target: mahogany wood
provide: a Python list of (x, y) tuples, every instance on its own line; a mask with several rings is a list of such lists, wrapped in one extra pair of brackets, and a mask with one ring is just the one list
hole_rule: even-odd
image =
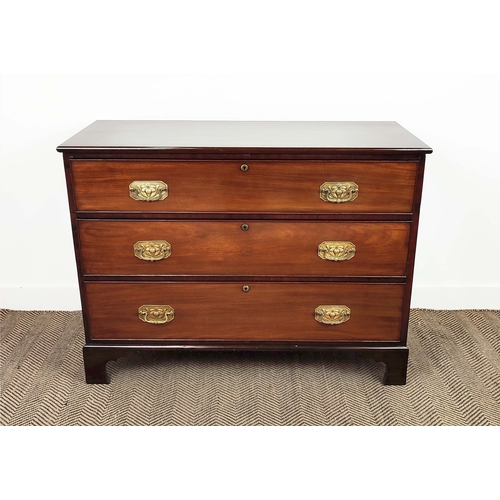
[[(410, 227), (409, 223), (251, 221), (247, 232), (241, 229), (242, 221), (178, 221), (168, 222), (120, 221), (87, 221), (78, 222), (83, 258), (83, 271), (85, 275), (250, 275), (378, 276), (404, 276), (406, 272), (406, 256)], [(318, 255), (318, 245), (326, 240), (349, 241), (356, 245), (356, 253), (352, 259), (343, 261), (322, 260)], [(164, 240), (171, 244), (172, 252), (167, 259), (156, 261), (139, 260), (134, 254), (133, 247), (137, 241)]]
[(85, 298), (84, 285), (84, 277), (82, 267), (81, 247), (78, 234), (76, 208), (73, 186), (71, 163), (65, 154), (63, 158), (64, 163), (65, 177), (67, 189), (69, 207), (73, 241), (75, 254), (79, 289), (81, 301), (83, 322), (85, 333), (85, 338), (88, 343), (90, 340), (87, 309)]
[(119, 282), (132, 280), (135, 282), (169, 282), (173, 281), (194, 282), (220, 281), (229, 282), (241, 281), (254, 282), (260, 281), (277, 282), (344, 282), (391, 284), (406, 284), (406, 276), (377, 276), (373, 277), (361, 276), (336, 276), (326, 275), (322, 276), (316, 275), (297, 275), (293, 276), (281, 275), (221, 275), (185, 275), (177, 274), (175, 275), (114, 275), (110, 276), (102, 275), (88, 275), (84, 277), (87, 282)]
[(403, 346), (387, 346), (381, 347), (369, 346), (348, 346), (332, 343), (312, 343), (302, 342), (296, 343), (272, 342), (232, 343), (228, 341), (216, 343), (205, 342), (199, 343), (189, 342), (153, 344), (137, 344), (133, 345), (115, 344), (104, 345), (88, 344), (84, 346), (83, 351), (85, 364), (86, 382), (94, 384), (109, 384), (109, 379), (106, 372), (106, 362), (144, 351), (167, 352), (172, 350), (207, 351), (262, 351), (266, 352), (279, 351), (289, 351), (299, 352), (310, 351), (349, 352), (356, 354), (357, 356), (370, 358), (387, 365), (383, 377), (383, 383), (387, 385), (404, 385), (406, 381), (408, 356), (409, 352), (408, 348)]
[(416, 248), (421, 198), (423, 188), (423, 184), (425, 160), (425, 156), (422, 156), (417, 173), (417, 179), (415, 185), (415, 190), (413, 198), (412, 220), (410, 237), (408, 247), (408, 251), (407, 256), (408, 260), (407, 267), (407, 285), (405, 288), (405, 295), (403, 303), (402, 318), (401, 340), (406, 343), (407, 339), (411, 301), (412, 288)]
[(98, 120), (63, 143), (56, 149), (63, 152), (96, 150), (101, 152), (114, 151), (133, 153), (139, 151), (143, 154), (156, 151), (173, 152), (182, 152), (192, 155), (198, 152), (211, 152), (219, 154), (229, 150), (236, 150), (247, 154), (257, 151), (283, 151), (295, 154), (306, 151), (314, 153), (318, 151), (339, 152), (345, 151), (356, 154), (371, 153), (383, 154), (387, 152), (405, 154), (412, 153), (431, 153), (431, 148), (394, 121), (304, 121), (300, 122), (280, 121), (179, 121), (126, 120), (118, 121)]
[[(250, 341), (274, 340), (345, 341), (359, 340), (372, 341), (395, 341), (399, 339), (401, 324), (400, 314), (404, 290), (404, 285), (396, 285), (333, 283), (252, 283), (248, 292), (243, 292), (244, 283), (121, 283), (117, 284), (101, 283), (86, 283), (86, 293), (90, 319), (91, 339), (143, 339), (150, 340), (173, 339), (239, 340)], [(314, 320), (314, 310), (321, 305), (347, 305), (351, 310), (351, 316), (348, 321), (339, 325), (325, 325)], [(170, 305), (176, 311), (173, 321), (161, 325), (145, 323), (139, 319), (138, 310), (141, 305)]]
[(292, 150), (284, 148), (256, 148), (245, 150), (234, 148), (225, 148), (223, 149), (200, 149), (184, 150), (180, 149), (158, 150), (145, 149), (141, 150), (95, 149), (78, 149), (64, 150), (64, 155), (72, 160), (90, 160), (94, 161), (113, 160), (120, 160), (125, 161), (140, 160), (211, 161), (221, 161), (234, 160), (238, 162), (243, 160), (284, 161), (307, 161), (311, 160), (338, 161), (350, 161), (354, 158), (358, 161), (419, 162), (421, 153), (398, 150), (385, 150), (374, 153), (374, 150), (369, 150), (353, 155), (353, 151), (346, 150), (318, 149), (306, 149), (296, 148)]
[[(288, 212), (325, 213), (329, 214), (375, 212), (411, 212), (416, 171), (416, 163), (366, 162), (310, 162), (220, 161), (186, 162), (164, 161), (95, 161), (73, 160), (72, 165), (77, 211), (163, 212), (211, 212), (215, 213), (238, 212), (264, 213), (269, 212)], [(129, 195), (129, 184), (136, 180), (163, 181), (168, 185), (169, 195), (163, 201), (147, 202), (133, 200)], [(332, 203), (323, 201), (318, 195), (322, 183), (352, 181), (359, 185), (359, 197), (352, 202)], [(248, 164), (250, 170), (243, 172), (240, 168), (243, 163)]]
[(392, 222), (412, 222), (412, 213), (353, 213), (331, 214), (324, 213), (322, 214), (298, 213), (249, 213), (245, 212), (235, 213), (219, 213), (201, 212), (197, 213), (177, 212), (174, 213), (170, 212), (165, 213), (161, 212), (154, 213), (148, 212), (125, 212), (103, 211), (76, 211), (77, 219), (106, 219), (129, 220), (164, 220), (168, 218), (168, 220), (239, 220), (243, 219), (250, 220), (285, 220), (296, 221), (300, 220), (329, 221), (368, 221), (381, 222), (385, 221)]
[[(385, 384), (405, 384), (408, 356), (406, 342), (425, 155), (433, 151), (395, 122), (170, 122), (98, 121), (57, 148), (63, 152), (86, 338), (84, 360), (87, 383), (106, 383), (106, 362), (142, 349), (249, 350), (346, 350), (386, 363)], [(174, 228), (172, 260), (147, 265), (175, 265), (175, 270), (149, 274), (139, 270), (142, 263), (114, 245), (125, 241), (130, 227), (139, 228), (138, 235), (146, 235), (150, 227)], [(325, 227), (337, 229), (350, 227), (362, 245), (352, 262), (308, 262), (311, 240)], [(176, 319), (165, 325), (148, 325), (137, 318), (138, 299), (154, 299), (159, 290), (175, 299)], [(347, 323), (331, 326), (317, 323), (309, 306), (323, 294), (327, 290), (326, 296), (349, 299), (352, 315)], [(131, 180), (163, 180), (169, 184), (170, 196), (162, 202), (146, 203), (133, 201), (127, 194)], [(359, 197), (353, 202), (332, 205), (319, 199), (319, 186), (324, 182), (354, 180), (360, 187)], [(345, 274), (319, 271), (321, 264), (344, 265)], [(195, 245), (186, 251), (187, 238), (199, 239), (206, 253), (203, 260)], [(246, 222), (251, 230), (233, 237), (232, 227)], [(288, 247), (283, 240), (291, 235), (299, 238), (297, 243)], [(184, 245), (182, 257), (174, 259), (176, 247)], [(280, 253), (290, 260), (288, 266), (278, 259)], [(239, 169), (243, 162), (251, 167), (245, 173)], [(247, 294), (240, 289), (244, 283), (251, 287)], [(334, 339), (322, 332), (335, 331)], [(168, 180), (152, 174), (168, 174)], [(222, 254), (232, 256), (223, 263)], [(300, 320), (291, 319), (301, 312)]]

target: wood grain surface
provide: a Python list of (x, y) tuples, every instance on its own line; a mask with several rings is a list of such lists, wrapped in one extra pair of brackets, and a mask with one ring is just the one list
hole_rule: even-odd
[[(89, 314), (90, 334), (92, 339), (162, 340), (167, 339), (270, 341), (288, 340), (345, 342), (354, 341), (396, 341), (400, 338), (401, 318), (404, 285), (332, 283), (250, 283), (248, 292), (243, 292), (244, 283), (86, 283), (85, 287)], [(314, 310), (320, 305), (345, 305), (351, 309), (351, 318), (341, 325), (328, 325), (317, 322), (314, 318)], [(141, 321), (138, 316), (138, 308), (143, 305), (170, 305), (175, 311), (173, 321), (163, 324), (151, 324)]]
[[(225, 221), (113, 221), (79, 220), (78, 224), (84, 275), (252, 275), (367, 276), (404, 276), (406, 272), (407, 252), (410, 224), (401, 222), (353, 222)], [(137, 241), (164, 240), (171, 244), (171, 255), (166, 259), (158, 261), (142, 261), (134, 255), (133, 247)], [(352, 259), (343, 261), (322, 260), (318, 255), (318, 245), (326, 240), (347, 241), (354, 243), (357, 251)], [(241, 227), (245, 222), (249, 230), (243, 231)]]
[(368, 150), (380, 153), (387, 151), (401, 154), (410, 151), (415, 152), (432, 153), (431, 148), (394, 121), (300, 121), (204, 121), (160, 120), (98, 120), (76, 134), (58, 147), (58, 151), (68, 151), (97, 150), (101, 152), (112, 151), (141, 152), (142, 156), (152, 151), (183, 151), (194, 156), (197, 152), (209, 150), (222, 154), (230, 150), (258, 151), (281, 150), (295, 152), (320, 150), (360, 152)]
[[(72, 160), (71, 165), (77, 211), (171, 212), (200, 213), (264, 213), (268, 212), (336, 214), (347, 213), (411, 213), (417, 164), (413, 162), (384, 162), (312, 161), (305, 162), (265, 161), (100, 161)], [(341, 182), (354, 181), (359, 187), (359, 197), (352, 202), (332, 203), (323, 201), (319, 196), (320, 186), (326, 182)], [(169, 195), (165, 200), (153, 202), (135, 201), (129, 195), (129, 186), (132, 181), (163, 181), (168, 185)], [(249, 169), (244, 172), (239, 168), (245, 163)]]

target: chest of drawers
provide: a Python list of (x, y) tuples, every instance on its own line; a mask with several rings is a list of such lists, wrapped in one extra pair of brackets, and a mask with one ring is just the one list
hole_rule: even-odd
[(407, 334), (414, 260), (425, 157), (432, 149), (394, 122), (195, 122), (173, 121), (97, 121), (58, 147), (63, 152), (86, 338), (83, 355), (87, 383), (107, 383), (106, 363), (132, 351), (181, 349), (272, 350), (347, 350), (386, 363), (385, 384), (405, 384), (408, 357)]

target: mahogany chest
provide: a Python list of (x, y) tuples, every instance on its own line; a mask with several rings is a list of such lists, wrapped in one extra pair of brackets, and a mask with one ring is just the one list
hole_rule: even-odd
[(132, 351), (181, 349), (220, 350), (348, 350), (386, 363), (385, 384), (405, 384), (408, 357), (407, 336), (413, 270), (425, 158), (433, 150), (395, 122), (264, 122), (96, 121), (56, 149), (63, 152), (86, 338), (83, 355), (87, 383), (107, 383), (106, 363)]

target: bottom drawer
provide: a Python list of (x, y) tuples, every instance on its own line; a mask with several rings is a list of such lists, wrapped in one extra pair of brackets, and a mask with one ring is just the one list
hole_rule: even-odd
[(323, 341), (342, 342), (365, 341), (395, 341), (400, 340), (404, 285), (394, 284), (310, 283), (264, 283), (260, 282), (240, 283), (202, 283), (198, 282), (166, 283), (109, 283), (87, 282), (85, 286), (91, 338), (103, 340), (227, 340), (250, 341)]

